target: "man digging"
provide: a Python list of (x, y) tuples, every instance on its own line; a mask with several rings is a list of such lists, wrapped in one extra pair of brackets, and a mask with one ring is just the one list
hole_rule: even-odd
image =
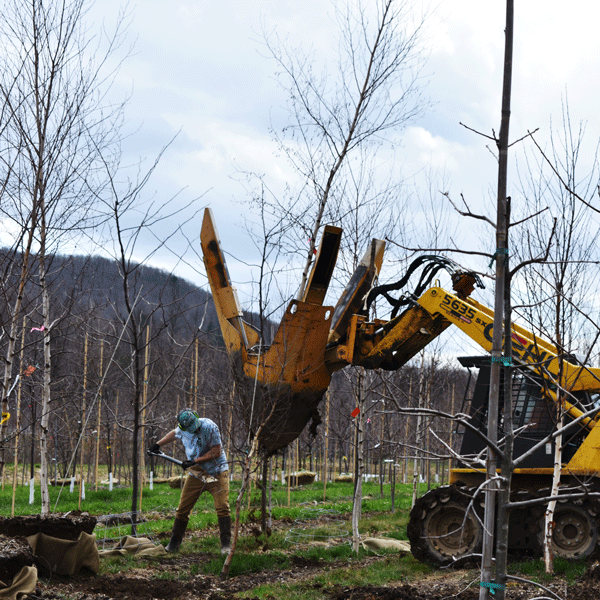
[(217, 425), (210, 419), (202, 418), (192, 409), (183, 409), (177, 417), (178, 426), (149, 448), (150, 453), (157, 454), (161, 452), (160, 448), (178, 438), (182, 442), (188, 459), (181, 464), (188, 472), (182, 491), (173, 526), (171, 538), (166, 548), (166, 552), (178, 552), (189, 520), (189, 516), (200, 495), (206, 490), (212, 495), (218, 519), (222, 555), (230, 552), (231, 534), (231, 518), (229, 500), (229, 474), (227, 458), (222, 447), (220, 433)]

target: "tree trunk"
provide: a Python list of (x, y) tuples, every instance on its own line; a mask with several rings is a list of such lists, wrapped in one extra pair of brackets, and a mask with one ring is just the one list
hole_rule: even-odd
[[(41, 496), (41, 515), (48, 515), (50, 512), (50, 504), (48, 484), (48, 440), (51, 394), (51, 328), (49, 320), (49, 311), (50, 303), (45, 274), (45, 267), (39, 266), (43, 271), (42, 295), (43, 299), (44, 328), (43, 337), (43, 353), (44, 361), (43, 376), (42, 399), (42, 412), (40, 424), (41, 431), (40, 440), (40, 474)], [(46, 261), (41, 260), (41, 266)]]
[[(413, 490), (411, 507), (414, 507), (418, 496), (419, 488), (420, 465), (417, 454), (422, 446), (422, 422), (424, 418), (420, 412), (418, 412), (416, 421), (415, 456), (413, 466)], [(424, 407), (424, 374), (425, 356), (423, 352), (421, 354), (420, 377), (419, 385), (418, 406), (419, 410)], [(408, 421), (407, 423), (407, 433), (408, 431)]]
[(268, 476), (269, 458), (265, 455), (262, 460), (262, 478), (261, 501), (261, 532), (266, 535), (267, 529), (268, 492), (269, 480)]
[[(329, 434), (330, 403), (330, 394), (329, 389), (326, 392), (326, 416), (324, 432), (324, 439), (323, 462), (322, 468), (323, 490), (323, 501), (325, 501), (326, 497), (328, 473)], [(334, 464), (335, 462), (335, 452), (334, 454)]]
[(244, 494), (249, 487), (251, 476), (251, 469), (252, 457), (256, 451), (257, 441), (259, 437), (260, 427), (256, 434), (249, 451), (246, 456), (242, 469), (242, 483), (236, 501), (236, 510), (234, 526), (230, 549), (222, 568), (220, 575), (220, 580), (223, 581), (228, 578), (232, 560), (234, 555), (239, 535), (240, 525), (240, 519), (242, 503)]
[[(544, 518), (544, 533), (543, 556), (545, 567), (545, 572), (549, 574), (553, 574), (553, 558), (551, 550), (552, 533), (554, 517), (554, 512), (556, 505), (556, 500), (552, 500), (548, 503)], [(555, 438), (554, 468), (550, 496), (557, 496), (559, 490), (561, 471), (562, 449), (562, 433)], [(557, 424), (558, 430), (564, 426), (564, 420), (562, 416)]]
[(356, 392), (357, 405), (359, 412), (357, 416), (355, 464), (355, 475), (353, 505), (352, 518), (352, 539), (354, 552), (358, 553), (360, 539), (359, 524), (361, 516), (362, 504), (362, 484), (363, 462), (363, 399), (362, 395), (363, 377), (362, 367), (358, 367), (358, 378)]
[(41, 515), (48, 515), (50, 511), (50, 505), (48, 485), (48, 437), (51, 395), (51, 337), (50, 302), (47, 278), (46, 251), (46, 235), (47, 231), (45, 202), (42, 194), (40, 202), (40, 240), (39, 263), (39, 276), (42, 295), (43, 332), (43, 362), (42, 409), (40, 425), (41, 432), (40, 437), (40, 463)]
[(140, 425), (141, 415), (139, 394), (136, 393), (134, 400), (134, 417), (132, 441), (132, 526), (131, 531), (134, 536), (138, 530), (136, 526), (137, 520), (138, 503), (139, 495), (139, 447)]
[[(552, 531), (554, 520), (554, 513), (556, 505), (556, 500), (553, 500), (548, 503), (544, 518), (544, 532), (543, 555), (546, 573), (550, 574), (553, 573), (552, 539)], [(550, 496), (558, 496), (561, 475), (563, 435), (559, 434), (555, 439), (554, 464)], [(565, 325), (562, 317), (562, 305), (563, 281), (558, 281), (555, 310), (555, 329), (556, 347), (559, 349), (563, 348), (563, 341), (562, 329)], [(561, 429), (564, 425), (564, 417), (563, 394), (557, 394), (557, 429)], [(563, 355), (559, 354), (558, 359), (559, 363), (557, 379), (559, 383), (563, 383), (563, 370), (564, 366)]]
[[(11, 388), (13, 359), (17, 337), (17, 332), (18, 320), (23, 300), (23, 294), (26, 283), (29, 278), (30, 266), (30, 254), (33, 241), (34, 231), (36, 227), (37, 209), (37, 203), (34, 203), (31, 218), (30, 228), (27, 231), (27, 241), (23, 256), (19, 281), (19, 286), (16, 299), (10, 317), (10, 332), (8, 337), (7, 346), (4, 363), (4, 371), (2, 383), (2, 402), (1, 413), (8, 413), (8, 393)], [(5, 439), (8, 426), (8, 422), (0, 424), (0, 477), (4, 477), (5, 455), (7, 444), (3, 443)]]
[[(504, 424), (507, 429), (504, 458), (501, 464), (502, 482), (500, 486), (500, 503), (497, 522), (495, 516), (496, 485), (491, 485), (486, 493), (484, 538), (481, 577), (482, 586), (480, 590), (480, 599), (485, 600), (489, 598), (492, 569), (493, 530), (497, 526), (496, 555), (496, 585), (500, 586), (495, 597), (499, 600), (504, 600), (506, 579), (509, 516), (508, 505), (512, 472), (512, 435), (511, 393), (512, 370), (510, 366), (511, 352), (511, 310), (508, 259), (509, 200), (507, 196), (507, 178), (512, 71), (514, 0), (507, 0), (506, 11), (505, 46), (501, 122), (498, 144), (499, 156), (496, 236), (496, 280), (494, 324), (492, 354), (490, 398), (488, 410), (488, 437), (495, 444), (497, 440), (498, 414), (499, 408), (501, 364), (504, 364), (505, 414)], [(497, 459), (492, 450), (488, 449), (487, 479), (496, 476)], [(502, 356), (502, 334), (507, 341), (504, 348), (504, 360)]]

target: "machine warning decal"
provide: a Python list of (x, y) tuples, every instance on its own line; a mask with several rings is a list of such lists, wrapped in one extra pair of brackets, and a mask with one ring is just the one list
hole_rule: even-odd
[(526, 346), (527, 342), (527, 340), (519, 336), (514, 332), (512, 332), (511, 337), (514, 341), (516, 341), (522, 345), (522, 346)]

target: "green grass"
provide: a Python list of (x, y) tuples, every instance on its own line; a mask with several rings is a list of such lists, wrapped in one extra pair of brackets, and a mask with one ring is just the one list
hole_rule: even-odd
[(570, 584), (583, 575), (589, 567), (589, 561), (585, 559), (575, 560), (568, 560), (560, 557), (556, 557), (553, 562), (554, 570), (554, 575), (545, 573), (544, 561), (541, 559), (531, 559), (526, 561), (510, 563), (508, 570), (509, 574), (529, 578), (542, 584), (551, 582), (555, 576), (560, 576), (565, 578)]
[[(291, 490), (291, 501), (289, 507), (287, 487), (275, 481), (273, 488), (272, 514), (274, 519), (298, 519), (305, 510), (315, 508), (336, 510), (342, 513), (351, 512), (353, 483), (328, 483), (325, 502), (323, 498), (323, 484), (319, 482)], [(96, 492), (91, 485), (85, 488), (85, 497), (80, 503), (78, 486), (71, 493), (68, 485), (49, 488), (51, 512), (63, 513), (80, 509), (96, 516), (131, 512), (131, 487), (116, 487), (110, 492), (106, 486), (100, 486)], [(142, 492), (142, 514), (172, 514), (178, 503), (181, 490), (171, 488), (166, 484), (155, 484), (151, 491), (147, 485)], [(385, 486), (385, 498), (380, 498), (379, 483), (363, 483), (363, 512), (390, 512), (391, 504), (389, 484)], [(41, 507), (39, 483), (35, 489), (34, 504), (29, 504), (29, 485), (17, 485), (15, 497), (15, 516), (40, 513)], [(215, 526), (216, 520), (211, 495), (203, 494), (196, 505), (191, 525), (200, 529)], [(396, 512), (409, 510), (411, 489), (409, 485), (396, 485)], [(244, 514), (253, 518), (259, 518), (260, 491), (252, 490), (249, 512), (244, 510)], [(4, 489), (0, 490), (0, 505), (9, 508), (12, 503), (12, 487), (5, 483)], [(239, 488), (239, 481), (232, 481), (230, 499), (233, 507)], [(5, 509), (2, 516), (9, 516), (10, 509)], [(248, 506), (247, 496), (244, 501), (244, 509)]]
[[(239, 538), (229, 576), (290, 568), (297, 565), (318, 565), (317, 576), (308, 582), (291, 585), (271, 585), (251, 591), (253, 597), (285, 599), (326, 597), (318, 595), (336, 585), (364, 585), (406, 579), (429, 569), (408, 556), (400, 559), (396, 553), (377, 552), (384, 557), (374, 566), (359, 568), (356, 561), (370, 554), (362, 548), (356, 556), (350, 545), (353, 483), (349, 482), (328, 483), (325, 501), (323, 497), (323, 484), (318, 483), (291, 489), (289, 507), (287, 486), (275, 482), (272, 494), (272, 515), (274, 520), (283, 520), (288, 526), (275, 529), (270, 536), (260, 532), (260, 490), (253, 490), (249, 501), (245, 496), (241, 517), (244, 528)], [(204, 533), (185, 537), (181, 554), (207, 554), (213, 557), (177, 570), (159, 571), (155, 577), (167, 580), (188, 580), (198, 574), (219, 575), (223, 565), (223, 557), (218, 553), (217, 520), (211, 495), (203, 493), (195, 507), (187, 530)], [(379, 483), (364, 483), (363, 488), (362, 517), (360, 528), (362, 536), (384, 536), (405, 540), (412, 486), (396, 485), (395, 512), (391, 512), (390, 485), (385, 486), (385, 497), (381, 498)], [(142, 493), (142, 514), (145, 521), (137, 526), (137, 533), (166, 541), (181, 492), (164, 484), (154, 484), (154, 490), (145, 487)], [(98, 517), (104, 515), (127, 515), (131, 510), (131, 488), (116, 487), (111, 491), (104, 487), (96, 490), (87, 488), (80, 509)], [(62, 488), (50, 487), (50, 511), (62, 513), (79, 509), (79, 488), (75, 487), (72, 494), (67, 486)], [(102, 557), (100, 573), (113, 574), (123, 573), (140, 567), (140, 558), (125, 556)], [(121, 537), (131, 534), (131, 521), (112, 527), (97, 526), (95, 532), (100, 547), (112, 548)], [(16, 489), (15, 515), (39, 514), (40, 508), (39, 484), (35, 489), (35, 504), (29, 505), (29, 488), (26, 484)], [(13, 489), (6, 486), (0, 493), (0, 505), (11, 507)], [(233, 514), (240, 483), (234, 480), (230, 487), (230, 501)], [(307, 532), (306, 539), (292, 540), (289, 533), (294, 529)], [(317, 524), (316, 519), (325, 515), (330, 521)]]
[(408, 581), (422, 574), (432, 572), (431, 568), (418, 562), (410, 556), (399, 558), (396, 553), (392, 554), (377, 562), (363, 567), (352, 566), (352, 560), (364, 558), (365, 554), (362, 549), (356, 557), (348, 547), (347, 566), (328, 565), (325, 561), (320, 567), (319, 574), (313, 578), (293, 584), (265, 584), (250, 591), (239, 594), (239, 598), (258, 598), (268, 600), (274, 598), (278, 600), (324, 600), (330, 597), (330, 592), (337, 587), (373, 585), (382, 586), (388, 583), (404, 581)]
[[(112, 527), (97, 526), (95, 534), (104, 547), (123, 536), (131, 534), (131, 488), (115, 487), (111, 491), (101, 486), (97, 491), (88, 487), (85, 492), (85, 497), (80, 503), (78, 486), (71, 492), (69, 486), (49, 487), (51, 512), (64, 513), (80, 509), (98, 517), (105, 515), (124, 515), (124, 522)], [(336, 512), (341, 515), (351, 513), (353, 486), (350, 482), (328, 483), (325, 501), (323, 498), (323, 484), (318, 483), (291, 489), (289, 507), (287, 486), (275, 482), (272, 494), (272, 515), (274, 520), (286, 520), (293, 529), (297, 520), (314, 519), (318, 512)], [(389, 485), (385, 486), (386, 496), (381, 499), (379, 483), (364, 483), (363, 488), (363, 519), (361, 523), (361, 534), (368, 536), (382, 535), (398, 539), (406, 539), (405, 529), (410, 505), (411, 489), (409, 485), (396, 487), (395, 512), (390, 514), (391, 502)], [(142, 491), (142, 514), (145, 521), (137, 525), (137, 535), (156, 536), (170, 531), (173, 516), (180, 497), (180, 490), (171, 488), (166, 484), (155, 484), (153, 491), (146, 487)], [(190, 519), (189, 530), (215, 530), (217, 521), (212, 498), (209, 494), (203, 494), (198, 501)], [(39, 513), (41, 509), (39, 485), (35, 488), (34, 503), (29, 505), (29, 485), (16, 487), (15, 502), (15, 516)], [(249, 537), (241, 539), (242, 549), (251, 552), (266, 545), (270, 549), (285, 548), (284, 534), (276, 534), (269, 539)], [(247, 496), (244, 500), (241, 518), (242, 523), (260, 525), (260, 490), (252, 490), (249, 511)], [(0, 505), (10, 507), (12, 503), (12, 487), (5, 486), (0, 492)], [(230, 500), (233, 510), (240, 483), (234, 480), (231, 484)], [(321, 536), (328, 537), (331, 533), (330, 528), (326, 526), (314, 531), (314, 539), (319, 540)], [(210, 551), (210, 541), (201, 540), (196, 551)], [(9, 516), (10, 512), (5, 510), (2, 515)]]
[[(362, 548), (355, 555), (350, 545), (353, 483), (349, 482), (328, 483), (325, 501), (323, 497), (323, 485), (319, 482), (291, 490), (289, 506), (287, 486), (275, 482), (272, 494), (272, 515), (275, 520), (283, 520), (287, 527), (273, 529), (271, 536), (260, 532), (260, 491), (253, 489), (250, 499), (244, 498), (241, 520), (243, 526), (230, 572), (230, 578), (245, 574), (286, 569), (299, 565), (313, 567), (315, 574), (302, 582), (266, 584), (239, 596), (273, 600), (326, 600), (335, 587), (379, 585), (413, 580), (434, 570), (416, 561), (411, 555), (400, 556), (394, 551), (378, 551), (379, 559), (373, 562), (361, 560), (375, 554)], [(181, 549), (181, 555), (208, 555), (208, 560), (191, 561), (189, 565), (175, 570), (158, 570), (154, 576), (159, 579), (186, 581), (199, 574), (218, 576), (223, 566), (223, 557), (218, 553), (217, 520), (211, 495), (205, 494), (199, 498), (187, 529), (203, 534), (186, 536)], [(385, 496), (381, 498), (379, 483), (364, 483), (363, 488), (362, 515), (359, 531), (363, 537), (386, 537), (405, 540), (412, 493), (411, 485), (396, 485), (395, 512), (391, 511), (390, 485), (384, 486)], [(170, 531), (175, 510), (181, 493), (165, 484), (155, 484), (154, 489), (144, 488), (142, 495), (142, 513), (145, 521), (138, 525), (138, 534), (165, 541)], [(114, 487), (113, 491), (88, 489), (80, 508), (95, 516), (128, 514), (131, 510), (131, 488)], [(62, 513), (79, 509), (79, 488), (72, 493), (67, 486), (63, 488), (50, 487), (51, 510)], [(508, 572), (546, 584), (553, 579), (545, 574), (542, 560), (530, 560), (511, 564)], [(140, 559), (131, 555), (106, 557), (101, 560), (101, 574), (117, 574), (140, 568)], [(556, 558), (554, 562), (555, 574), (572, 582), (581, 576), (589, 565), (587, 561), (568, 561)], [(106, 528), (98, 525), (95, 531), (99, 544), (105, 548), (114, 547), (114, 541), (131, 533), (131, 523)], [(29, 505), (29, 486), (19, 486), (16, 491), (15, 513), (19, 515), (36, 514), (40, 511), (39, 486), (36, 490), (35, 504)], [(11, 507), (13, 489), (5, 487), (0, 493), (0, 506)], [(230, 501), (233, 513), (240, 482), (233, 481), (231, 485)], [(297, 530), (300, 534), (295, 538), (291, 534)]]
[(101, 565), (102, 573), (112, 574), (116, 574), (133, 569), (139, 564), (139, 559), (133, 555), (123, 555), (121, 556), (111, 556), (103, 558)]

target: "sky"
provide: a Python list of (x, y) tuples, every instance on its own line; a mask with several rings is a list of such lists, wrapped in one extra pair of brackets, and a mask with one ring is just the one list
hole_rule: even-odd
[[(139, 158), (149, 164), (165, 144), (170, 143), (147, 188), (148, 195), (160, 201), (177, 195), (179, 203), (199, 198), (197, 207), (209, 206), (213, 210), (232, 279), (241, 291), (242, 304), (248, 299), (244, 287), (254, 255), (249, 235), (245, 229), (247, 191), (239, 180), (239, 171), (259, 172), (274, 190), (282, 190), (297, 177), (283, 156), (279, 156), (269, 128), (283, 122), (286, 96), (275, 80), (276, 65), (266, 51), (262, 35), (263, 27), (288, 40), (290, 44), (312, 50), (321, 65), (334, 68), (336, 25), (329, 2), (305, 0), (139, 0), (128, 5), (128, 38), (136, 47), (123, 63), (112, 93), (130, 95), (126, 110), (126, 128), (132, 133), (124, 145), (125, 161), (134, 165)], [(444, 188), (454, 199), (464, 198), (494, 219), (497, 169), (488, 139), (472, 130), (489, 135), (499, 130), (504, 46), (505, 3), (501, 1), (443, 0), (426, 4), (431, 14), (427, 21), (424, 48), (427, 58), (421, 74), (432, 108), (402, 133), (402, 146), (397, 155), (403, 177), (419, 186), (426, 172), (443, 173)], [(568, 99), (571, 122), (585, 125), (584, 163), (590, 164), (600, 132), (598, 97), (600, 65), (600, 42), (596, 30), (600, 15), (600, 5), (579, 0), (567, 3), (556, 0), (515, 1), (515, 35), (510, 139), (515, 141), (538, 127), (538, 142), (547, 145), (551, 126), (560, 127), (564, 102)], [(192, 254), (182, 264), (174, 256), (184, 252), (173, 242), (172, 251), (155, 254), (153, 264), (176, 272), (201, 287), (207, 284), (199, 257)], [(116, 19), (122, 2), (105, 0), (96, 4), (89, 16), (95, 28), (103, 19), (108, 26)], [(196, 247), (202, 218), (179, 215)], [(151, 236), (140, 242), (140, 257), (155, 241)], [(466, 228), (457, 242), (467, 244), (474, 231)], [(508, 174), (513, 182), (519, 172), (512, 161)], [(517, 158), (525, 145), (516, 143), (512, 150)], [(440, 193), (434, 201), (445, 202)]]

